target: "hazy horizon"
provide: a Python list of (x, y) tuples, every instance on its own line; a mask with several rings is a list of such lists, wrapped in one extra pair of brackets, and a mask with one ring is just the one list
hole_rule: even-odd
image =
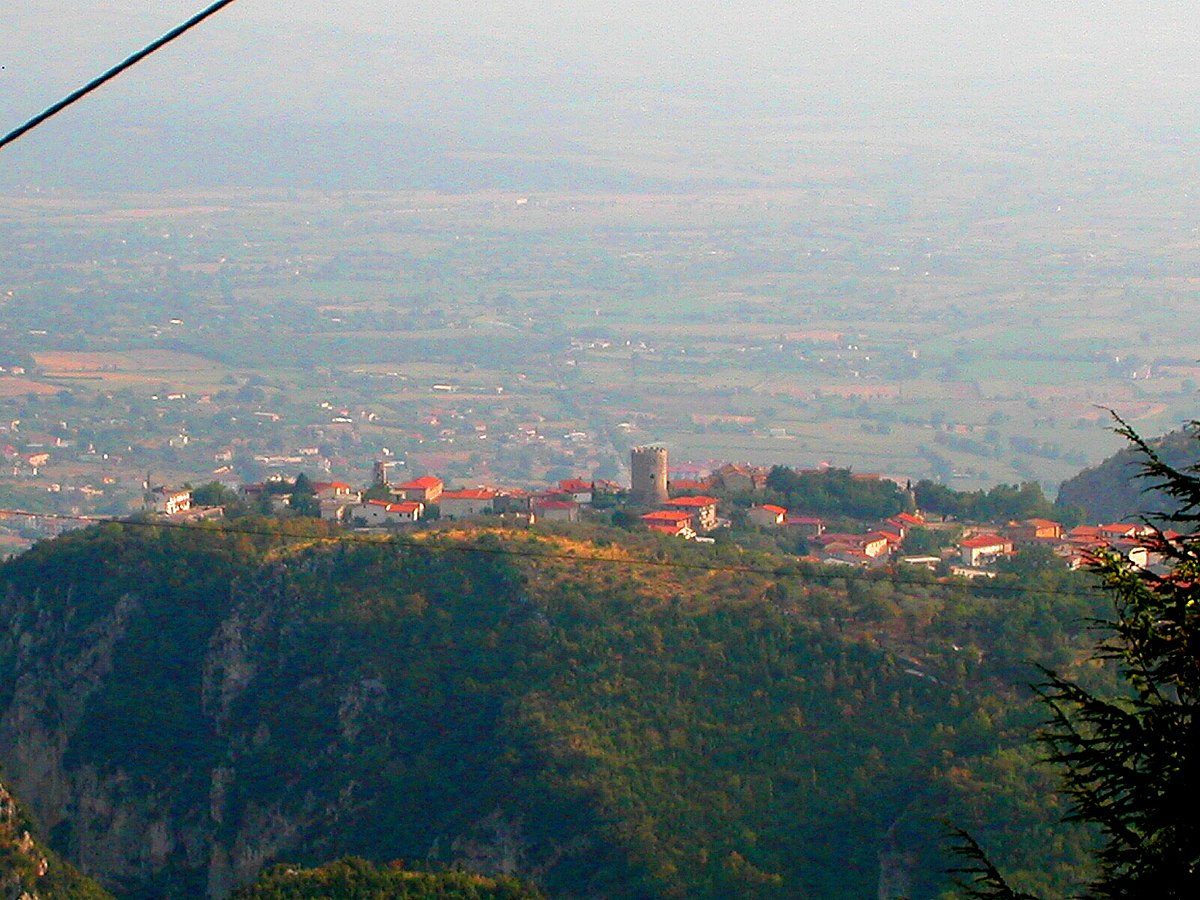
[[(605, 144), (616, 133), (656, 135), (676, 144), (735, 142), (746, 132), (745, 157), (753, 159), (760, 121), (790, 118), (852, 133), (860, 125), (957, 149), (962, 138), (939, 128), (1054, 130), (1081, 122), (1105, 128), (1159, 131), (1192, 146), (1189, 96), (1200, 72), (1188, 49), (1197, 30), (1183, 3), (983, 3), (964, 10), (947, 3), (834, 2), (795, 9), (781, 2), (701, 3), (681, 8), (626, 2), (548, 7), (527, 0), (443, 7), (427, 2), (321, 4), (310, 1), (242, 0), (19, 142), (0, 161), (0, 182), (54, 181), (70, 172), (86, 187), (89, 156), (105, 167), (154, 168), (160, 155), (179, 157), (193, 180), (240, 183), (252, 175), (229, 176), (245, 146), (269, 143), (282, 121), (334, 141), (374, 141), (393, 128), (417, 135), (424, 153), (460, 148), (554, 154), (566, 142), (622, 165), (620, 149)], [(0, 127), (7, 131), (199, 9), (188, 1), (65, 4), (43, 0), (0, 12)], [(225, 133), (235, 142), (225, 159), (212, 135)], [(213, 171), (195, 163), (201, 148)]]

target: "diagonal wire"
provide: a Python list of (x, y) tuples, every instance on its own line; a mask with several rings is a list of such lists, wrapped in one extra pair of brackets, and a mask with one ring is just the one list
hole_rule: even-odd
[(231, 4), (235, 0), (218, 0), (211, 5), (140, 50), (32, 118), (0, 139), (0, 149), (15, 141), (44, 122), (161, 48), (225, 7)]

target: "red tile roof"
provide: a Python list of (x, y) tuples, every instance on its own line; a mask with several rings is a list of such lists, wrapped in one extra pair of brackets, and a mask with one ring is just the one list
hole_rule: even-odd
[(699, 491), (712, 488), (710, 483), (706, 481), (685, 479), (678, 479), (669, 481), (669, 487), (676, 490)]
[(856, 545), (862, 542), (867, 536), (858, 534), (831, 532), (824, 532), (823, 534), (814, 538), (814, 542), (823, 545), (827, 545), (835, 543), (844, 543)]
[(677, 523), (687, 521), (692, 518), (692, 514), (681, 510), (661, 510), (649, 513), (641, 516), (642, 521), (649, 523)]
[(423, 507), (421, 503), (414, 501), (405, 501), (394, 503), (389, 501), (373, 499), (366, 501), (367, 504), (382, 507), (385, 511), (390, 512), (411, 513), (416, 511)]
[(756, 508), (758, 508), (778, 515), (787, 515), (787, 509), (773, 504), (764, 504)]
[(1109, 534), (1123, 535), (1140, 534), (1146, 530), (1145, 526), (1139, 524), (1123, 523), (1100, 524), (1099, 529), (1100, 533)]
[(649, 522), (646, 526), (651, 530), (671, 535), (677, 535), (687, 523), (663, 524)]
[(399, 490), (412, 489), (425, 489), (444, 485), (442, 480), (435, 476), (423, 476), (392, 487)]
[(440, 496), (440, 500), (450, 499), (475, 500), (490, 500), (494, 499), (499, 495), (494, 491), (483, 489), (465, 489), (454, 491), (444, 491)]
[(961, 546), (974, 549), (977, 549), (996, 546), (1003, 546), (1012, 542), (1007, 539), (993, 534), (982, 534), (966, 539), (961, 542)]
[(700, 508), (717, 505), (719, 501), (715, 498), (707, 496), (687, 496), (667, 500), (664, 505), (667, 505), (684, 508)]
[(575, 509), (579, 507), (579, 504), (571, 500), (567, 500), (545, 499), (546, 500), (534, 501), (534, 505), (535, 509)]

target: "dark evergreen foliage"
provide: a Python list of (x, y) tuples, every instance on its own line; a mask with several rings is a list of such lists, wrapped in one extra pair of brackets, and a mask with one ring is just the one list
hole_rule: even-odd
[[(331, 532), (322, 523), (294, 518), (185, 529), (104, 525), (52, 540), (0, 568), (0, 610), (11, 629), (0, 637), (0, 710), (9, 709), (19, 679), (45, 677), (35, 660), (87, 655), (96, 630), (122, 616), (111, 670), (70, 700), (80, 713), (61, 725), (65, 770), (118, 780), (132, 799), (155, 791), (154, 815), (228, 842), (255, 809), (274, 808), (298, 829), (283, 855), (307, 866), (353, 852), (374, 860), (417, 859), (444, 866), (469, 856), (479, 872), (510, 871), (490, 857), (453, 848), (493, 846), (500, 831), (515, 871), (532, 872), (550, 895), (825, 898), (875, 894), (882, 846), (899, 841), (915, 900), (938, 897), (947, 889), (938, 821), (961, 820), (991, 845), (1016, 850), (1049, 889), (1078, 876), (1081, 843), (1046, 839), (1059, 811), (1020, 751), (1035, 717), (1017, 704), (1010, 685), (1034, 676), (1021, 660), (1072, 658), (1096, 606), (1071, 573), (1039, 573), (988, 596), (963, 583), (931, 583), (927, 573), (842, 573), (724, 546), (703, 548), (613, 529), (428, 535), (418, 547), (382, 542), (325, 543)], [(155, 871), (143, 870), (116, 885), (125, 896), (200, 896), (204, 872), (180, 850)], [(644, 568), (620, 560), (648, 555), (656, 562), (729, 562), (731, 571)], [(237, 773), (223, 791), (220, 823), (210, 819), (212, 774), (217, 767)], [(55, 834), (67, 853), (87, 845), (67, 818)], [(605, 565), (504, 553), (604, 555)], [(61, 699), (49, 687), (44, 697), (51, 726)], [(222, 661), (221, 648), (237, 650), (233, 671)]]
[(216, 480), (204, 484), (192, 489), (192, 502), (194, 506), (205, 507), (212, 507), (221, 506), (232, 507), (241, 512), (242, 503), (237, 493)]
[(922, 511), (965, 521), (999, 522), (1032, 518), (1050, 518), (1077, 525), (1078, 512), (1054, 506), (1045, 496), (1039, 484), (1032, 482), (1015, 485), (1000, 484), (988, 490), (960, 491), (929, 480), (921, 480), (914, 485), (917, 505)]
[[(1082, 509), (1086, 521), (1095, 522), (1123, 521), (1127, 518), (1141, 514), (1168, 513), (1174, 506), (1170, 496), (1156, 489), (1155, 485), (1137, 477), (1145, 458), (1136, 444), (1117, 453), (1095, 466), (1086, 469), (1061, 484), (1057, 502), (1064, 506), (1074, 506)], [(1144, 442), (1159, 460), (1178, 469), (1188, 466), (1195, 458), (1195, 426), (1190, 426)]]
[(896, 483), (886, 478), (857, 476), (848, 469), (832, 468), (819, 471), (799, 471), (777, 465), (769, 473), (766, 487), (779, 495), (787, 508), (815, 515), (845, 516), (860, 519), (882, 519), (905, 510), (905, 494)]
[[(1200, 467), (1176, 468), (1123, 422), (1118, 431), (1129, 439), (1142, 459), (1140, 477), (1173, 503), (1171, 511), (1161, 515), (1149, 548), (1164, 560), (1162, 570), (1137, 568), (1117, 553), (1103, 553), (1092, 567), (1112, 593), (1116, 617), (1100, 623), (1110, 635), (1097, 646), (1092, 658), (1115, 668), (1125, 690), (1104, 692), (1047, 668), (1036, 692), (1051, 716), (1041, 738), (1062, 774), (1064, 792), (1072, 806), (1066, 819), (1098, 828), (1102, 840), (1096, 855), (1099, 871), (1083, 896), (1108, 900), (1143, 898), (1173, 900), (1200, 896), (1200, 821), (1195, 812), (1200, 797), (1200, 730), (1195, 713), (1200, 696), (1200, 535), (1193, 533), (1200, 516)], [(969, 870), (977, 879), (973, 897), (1003, 900), (1017, 895), (973, 840), (959, 851), (976, 862)], [(1182, 536), (1166, 528), (1178, 525), (1188, 529)]]
[(315, 488), (310, 480), (303, 472), (296, 476), (291, 493), (290, 507), (295, 514), (302, 516), (316, 518), (320, 518), (320, 503), (316, 496)]

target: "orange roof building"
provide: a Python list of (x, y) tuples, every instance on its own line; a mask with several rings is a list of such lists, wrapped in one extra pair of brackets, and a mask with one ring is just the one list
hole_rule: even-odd
[(659, 510), (641, 516), (641, 521), (651, 530), (675, 536), (689, 536), (695, 533), (693, 514), (684, 510)]
[(441, 479), (435, 476), (424, 476), (399, 484), (391, 486), (391, 492), (398, 498), (402, 500), (429, 503), (436, 501), (443, 492), (444, 485)]
[(439, 509), (442, 515), (450, 518), (474, 516), (494, 512), (494, 503), (499, 494), (495, 491), (484, 488), (442, 491), (439, 497)]
[(715, 497), (700, 495), (679, 497), (665, 501), (662, 505), (666, 509), (685, 510), (689, 511), (695, 516), (696, 530), (706, 532), (714, 529), (717, 525), (717, 506), (719, 502)]

